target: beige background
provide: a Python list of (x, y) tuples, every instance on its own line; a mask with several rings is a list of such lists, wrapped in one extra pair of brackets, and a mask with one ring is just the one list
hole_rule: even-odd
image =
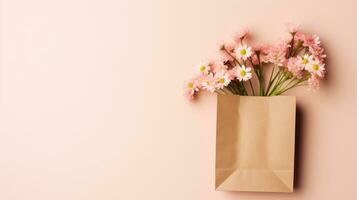
[[(146, 1), (86, 0), (65, 0), (59, 1), (37, 0), (1, 0), (0, 133), (0, 200), (84, 200), (138, 199), (155, 200), (160, 199), (185, 200), (284, 199), (357, 199), (355, 186), (357, 178), (356, 82), (357, 63), (355, 50), (357, 46), (356, 5), (353, 1), (317, 1), (303, 0), (297, 1), (275, 0), (228, 1), (186, 0), (179, 1), (157, 0)], [(297, 96), (303, 117), (302, 129), (299, 142), (298, 186), (293, 194), (236, 193), (214, 191), (215, 127), (216, 100), (214, 95), (205, 95), (194, 103), (187, 102), (182, 96), (182, 85), (184, 80), (193, 74), (196, 64), (216, 54), (217, 45), (241, 27), (248, 26), (256, 33), (256, 40), (276, 41), (283, 35), (284, 24), (290, 21), (301, 23), (306, 30), (318, 34), (321, 38), (329, 55), (328, 78), (318, 93), (309, 93), (303, 88), (290, 93)]]

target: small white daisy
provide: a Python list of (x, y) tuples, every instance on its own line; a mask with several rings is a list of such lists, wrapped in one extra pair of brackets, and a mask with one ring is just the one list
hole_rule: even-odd
[(216, 83), (216, 87), (220, 89), (225, 88), (223, 87), (228, 86), (231, 81), (228, 74), (224, 71), (223, 70), (218, 72), (215, 75)]
[(309, 65), (307, 67), (307, 71), (311, 72), (310, 73), (318, 75), (319, 77), (323, 77), (324, 75), (325, 68), (325, 64), (321, 64), (319, 61), (315, 60), (311, 61)]
[(194, 93), (199, 91), (198, 84), (196, 80), (191, 80), (187, 82), (185, 86), (186, 91), (190, 93), (190, 94), (194, 94)]
[(313, 57), (312, 55), (304, 54), (303, 56), (299, 56), (300, 62), (304, 67), (307, 71), (306, 67), (313, 61)]
[(246, 81), (252, 78), (251, 68), (249, 67), (246, 68), (243, 64), (241, 67), (237, 67), (236, 72), (236, 76), (239, 81)]
[(239, 45), (235, 50), (235, 52), (236, 56), (240, 59), (246, 60), (248, 58), (252, 55), (252, 51), (251, 47), (250, 47), (245, 44), (241, 45)]
[(202, 64), (200, 65), (199, 65), (198, 69), (200, 73), (204, 74), (208, 74), (210, 70), (210, 67), (207, 65)]
[(207, 75), (205, 75), (204, 80), (202, 80), (201, 84), (203, 89), (204, 89), (212, 93), (216, 90), (216, 82), (212, 73), (211, 73)]

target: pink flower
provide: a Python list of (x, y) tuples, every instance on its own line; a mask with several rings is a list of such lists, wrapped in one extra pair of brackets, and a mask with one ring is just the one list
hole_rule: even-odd
[(235, 34), (234, 39), (237, 44), (240, 44), (243, 39), (247, 38), (250, 34), (250, 32), (248, 28), (245, 28), (243, 29), (239, 32)]
[(232, 61), (234, 60), (233, 55), (233, 51), (235, 46), (230, 44), (228, 45), (227, 46), (226, 44), (221, 46), (220, 51), (221, 57), (223, 62)]
[(226, 50), (230, 51), (230, 52), (234, 50), (236, 46), (236, 44), (232, 42), (228, 43), (227, 42), (224, 46)]
[(252, 62), (254, 65), (258, 65), (259, 63), (258, 55), (257, 54), (253, 54), (252, 58)]
[(203, 76), (203, 80), (201, 80), (201, 84), (202, 88), (212, 93), (215, 92), (216, 88), (216, 79), (215, 79), (213, 74), (211, 72), (210, 74)]
[(315, 38), (309, 35), (306, 35), (306, 33), (302, 39), (303, 39), (303, 46), (308, 47), (314, 47), (316, 44), (317, 46)]
[(211, 61), (209, 64), (210, 67), (213, 73), (215, 73), (219, 72), (223, 70), (227, 70), (227, 66), (225, 65), (221, 62)]
[(302, 41), (304, 40), (305, 34), (304, 34), (301, 32), (296, 32), (295, 37), (294, 35), (294, 40), (295, 42)]
[(324, 49), (322, 47), (318, 46), (313, 46), (309, 47), (309, 50), (311, 54), (321, 62), (324, 62), (324, 60), (326, 57), (327, 56), (323, 53), (324, 51)]
[(184, 93), (185, 97), (191, 100), (194, 99), (194, 98), (196, 94), (199, 90), (199, 84), (197, 80), (196, 79), (192, 79), (188, 81), (187, 81), (184, 86)]
[[(263, 68), (267, 65), (273, 65), (278, 68), (279, 72), (277, 77), (272, 84), (274, 88), (278, 87), (277, 92), (274, 91), (268, 95), (273, 95), (280, 94), (278, 90), (284, 91), (293, 87), (308, 84), (310, 90), (314, 91), (319, 89), (320, 81), (323, 79), (326, 72), (325, 65), (326, 54), (318, 36), (302, 33), (299, 29), (299, 25), (290, 23), (286, 25), (289, 33), (284, 34), (289, 37), (282, 40), (274, 46), (268, 45), (257, 44), (250, 46), (244, 39), (248, 37), (250, 33), (248, 29), (244, 29), (235, 35), (232, 41), (221, 45), (220, 52), (221, 56), (213, 61), (198, 66), (198, 75), (185, 83), (184, 94), (189, 99), (193, 99), (200, 91), (205, 90), (212, 93), (214, 92), (219, 93), (223, 89), (227, 89), (234, 93), (239, 92), (233, 88), (229, 87), (231, 83), (235, 83), (239, 81), (249, 81), (253, 76), (256, 71), (259, 78), (262, 71), (262, 77), (266, 78), (269, 74), (270, 70), (258, 70)], [(263, 84), (259, 81), (254, 81), (249, 84)], [(278, 73), (274, 70), (273, 77)], [(280, 88), (282, 83), (284, 88)], [(249, 93), (254, 92), (249, 89)], [(267, 95), (260, 93), (260, 95)]]
[(313, 36), (305, 34), (300, 34), (296, 36), (299, 38), (297, 39), (299, 39), (303, 42), (303, 46), (306, 47), (311, 48), (309, 49), (314, 49), (316, 50), (321, 48), (321, 43), (318, 36), (315, 35)]
[(316, 35), (313, 36), (315, 45), (318, 46), (321, 44), (319, 37)]
[(200, 89), (202, 89), (202, 85), (203, 81), (205, 81), (207, 74), (199, 74), (193, 79), (197, 81), (198, 87)]
[(259, 44), (256, 44), (252, 45), (253, 52), (254, 51), (263, 52), (267, 50), (268, 46), (268, 45)]
[(224, 50), (221, 50), (220, 52), (221, 54), (221, 58), (223, 62), (233, 61), (234, 60), (232, 56), (231, 55), (233, 54), (230, 54)]
[(311, 75), (311, 76), (308, 80), (309, 90), (314, 91), (318, 90), (320, 86), (320, 80), (318, 76), (316, 75)]
[(294, 76), (299, 79), (301, 79), (303, 77), (304, 73), (304, 67), (301, 63), (300, 59), (296, 57), (291, 57), (293, 58), (288, 59), (287, 66), (288, 69), (293, 75)]
[(299, 31), (299, 24), (292, 23), (288, 23), (286, 24), (287, 30), (288, 32), (293, 34)]
[(232, 69), (228, 70), (227, 73), (230, 80), (233, 80), (237, 78), (236, 74), (237, 76), (237, 72), (235, 68)]
[(300, 41), (304, 42), (302, 43), (303, 47), (307, 47), (310, 53), (321, 62), (324, 62), (324, 60), (326, 57), (325, 53), (324, 55), (324, 50), (321, 46), (321, 43), (318, 36), (315, 35), (313, 36), (301, 33), (297, 33), (295, 38), (299, 41)]
[(285, 54), (286, 56), (287, 48), (287, 44), (283, 43), (276, 47), (271, 46), (266, 49), (263, 53), (262, 57), (262, 61), (266, 63), (272, 63), (278, 66), (283, 66), (286, 61)]

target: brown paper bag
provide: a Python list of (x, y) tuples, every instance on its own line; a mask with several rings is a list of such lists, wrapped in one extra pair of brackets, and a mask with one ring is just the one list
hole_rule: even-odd
[(294, 96), (259, 97), (230, 95), (218, 95), (217, 110), (217, 127), (216, 150), (216, 190), (227, 191), (246, 191), (269, 192), (293, 192), (294, 163), (295, 123), (296, 100)]

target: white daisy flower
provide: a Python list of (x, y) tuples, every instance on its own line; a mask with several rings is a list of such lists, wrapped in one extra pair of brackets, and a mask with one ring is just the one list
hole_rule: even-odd
[(309, 65), (307, 67), (307, 71), (311, 72), (310, 73), (318, 75), (319, 77), (323, 77), (324, 75), (325, 68), (325, 64), (321, 64), (319, 61), (315, 60), (311, 61)]
[(241, 67), (237, 67), (236, 72), (237, 79), (240, 81), (246, 81), (252, 78), (251, 68), (249, 67), (246, 68), (243, 64)]
[(210, 70), (210, 67), (207, 65), (202, 64), (200, 65), (199, 65), (198, 69), (200, 73), (204, 74), (208, 74)]
[(196, 80), (189, 80), (185, 85), (185, 89), (188, 93), (193, 94), (194, 94), (194, 93), (199, 91), (198, 84)]
[(303, 56), (299, 56), (300, 62), (304, 67), (305, 68), (313, 61), (313, 57), (312, 55), (304, 54)]
[(217, 72), (215, 75), (216, 84), (216, 88), (222, 89), (223, 88), (226, 86), (228, 86), (231, 80), (230, 80), (229, 76), (226, 72), (222, 70), (222, 71)]
[(252, 51), (251, 47), (250, 47), (245, 44), (238, 46), (235, 50), (235, 52), (236, 56), (240, 59), (246, 60), (248, 58), (252, 55)]
[(205, 75), (204, 80), (202, 80), (201, 84), (203, 89), (207, 90), (208, 91), (213, 93), (216, 89), (216, 82), (212, 73)]

